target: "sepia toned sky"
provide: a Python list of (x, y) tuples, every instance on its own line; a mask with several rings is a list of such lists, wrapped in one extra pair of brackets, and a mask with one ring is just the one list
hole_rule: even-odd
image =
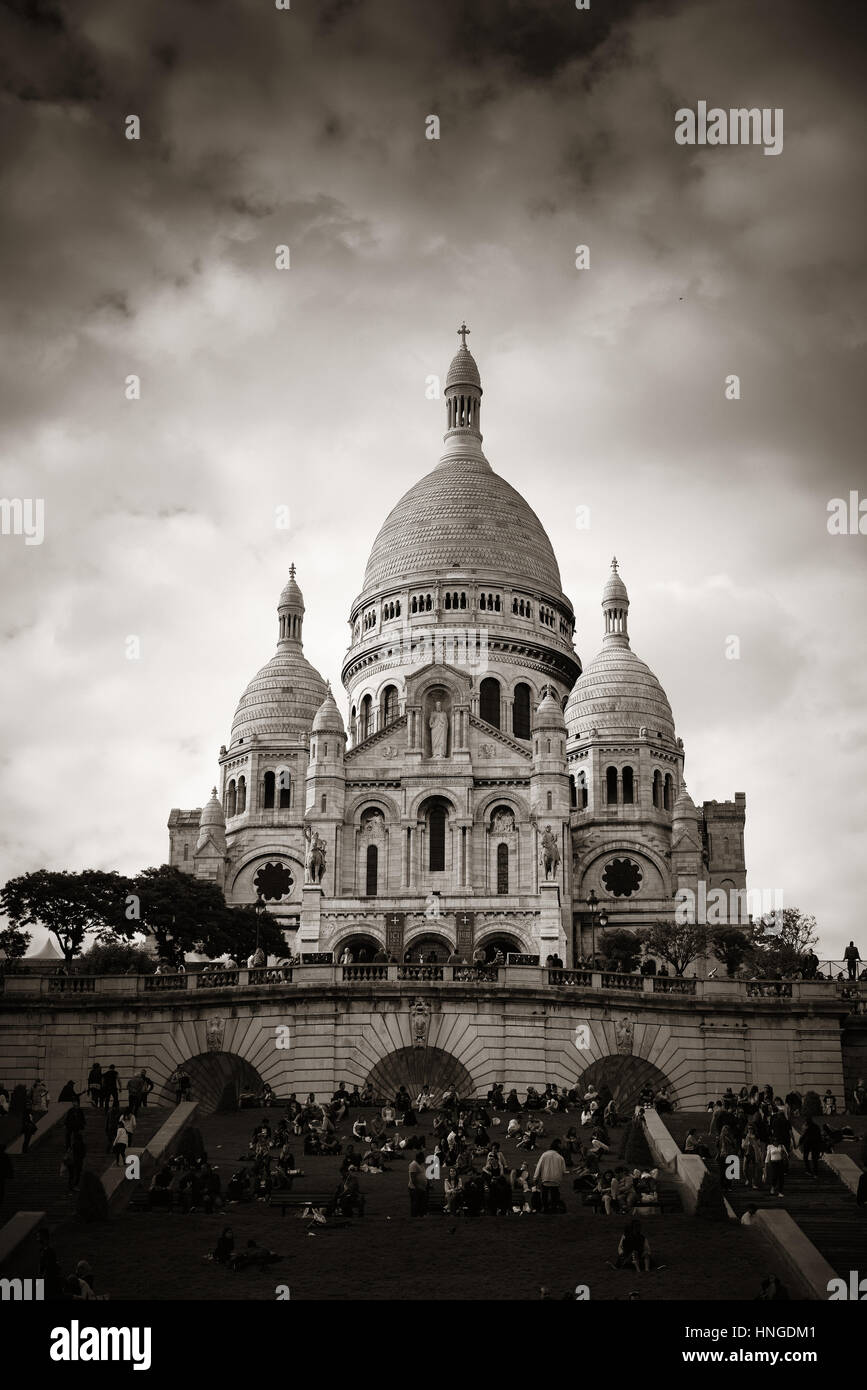
[[(687, 782), (696, 802), (746, 792), (748, 881), (818, 916), (821, 956), (838, 956), (852, 935), (867, 956), (862, 890), (867, 814), (867, 536), (828, 535), (828, 499), (867, 493), (864, 453), (865, 285), (864, 4), (797, 0), (594, 0), (586, 13), (561, 0), (293, 0), (289, 12), (253, 0), (7, 0), (0, 10), (0, 295), (0, 496), (45, 499), (45, 543), (0, 535), (0, 879), (41, 866), (134, 869), (166, 859), (168, 810), (204, 804), (240, 693), (275, 648), (277, 598), (293, 559), (306, 600), (305, 653), (338, 691), (352, 601), (375, 534), (394, 501), (438, 460), (445, 408), (425, 395), (425, 377), (445, 373), (464, 317), (483, 380), (485, 453), (547, 526), (577, 618), (577, 650), (586, 664), (601, 644), (600, 590), (614, 552), (631, 595), (631, 643), (664, 683), (687, 751)], [(784, 149), (677, 146), (674, 112), (697, 104), (784, 109)], [(141, 400), (124, 399), (127, 375), (141, 377)], [(741, 400), (725, 399), (725, 376), (740, 376)], [(275, 269), (276, 245), (290, 246), (291, 270)], [(590, 246), (590, 268), (575, 269), (575, 245)], [(127, 115), (140, 117), (141, 139), (123, 137)], [(440, 117), (440, 140), (424, 139), (428, 115)], [(279, 506), (291, 508), (290, 530), (274, 526)], [(139, 637), (141, 658), (127, 660), (127, 637)], [(576, 529), (576, 508), (587, 506), (590, 529)]]

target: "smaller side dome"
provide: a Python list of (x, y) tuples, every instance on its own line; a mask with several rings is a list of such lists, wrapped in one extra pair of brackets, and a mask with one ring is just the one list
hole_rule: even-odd
[(312, 734), (325, 732), (345, 734), (345, 727), (338, 707), (336, 703), (329, 682), (326, 696), (316, 713), (312, 726)]
[(541, 701), (535, 710), (532, 727), (534, 732), (538, 730), (555, 730), (559, 732), (564, 732), (566, 728), (564, 712), (559, 701), (552, 692), (551, 688), (547, 687)]
[(197, 852), (202, 849), (211, 841), (219, 853), (226, 854), (226, 840), (225, 836), (226, 824), (223, 808), (218, 798), (216, 788), (213, 788), (210, 799), (202, 810), (199, 826), (199, 833), (196, 846)]
[(699, 813), (685, 783), (682, 783), (673, 807), (673, 820), (684, 820), (699, 821)]
[(200, 827), (216, 826), (225, 828), (225, 818), (222, 806), (218, 798), (216, 786), (214, 787), (208, 801), (202, 811), (200, 821)]

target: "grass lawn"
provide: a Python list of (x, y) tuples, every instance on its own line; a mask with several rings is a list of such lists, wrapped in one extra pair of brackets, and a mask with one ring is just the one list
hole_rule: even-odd
[[(750, 1300), (757, 1296), (762, 1275), (776, 1266), (773, 1254), (758, 1231), (727, 1223), (707, 1223), (680, 1213), (645, 1219), (644, 1226), (656, 1258), (668, 1266), (660, 1272), (639, 1275), (609, 1268), (625, 1218), (594, 1216), (564, 1184), (565, 1215), (456, 1218), (438, 1214), (421, 1219), (409, 1218), (405, 1160), (401, 1159), (385, 1175), (360, 1175), (368, 1213), (344, 1228), (325, 1226), (308, 1233), (308, 1222), (260, 1204), (238, 1204), (219, 1214), (122, 1213), (101, 1229), (73, 1220), (56, 1230), (54, 1241), (63, 1270), (85, 1257), (93, 1266), (98, 1288), (113, 1299), (208, 1300), (273, 1300), (278, 1284), (288, 1284), (293, 1300), (537, 1300), (544, 1284), (556, 1299), (580, 1283), (588, 1285), (591, 1300), (618, 1300), (638, 1288), (642, 1300)], [(225, 1186), (260, 1112), (252, 1111), (207, 1117), (200, 1125), (211, 1162), (218, 1162)], [(265, 1270), (233, 1273), (203, 1259), (225, 1224), (232, 1225), (237, 1249), (251, 1237), (281, 1254), (281, 1262)], [(296, 1191), (331, 1190), (337, 1185), (339, 1159), (302, 1157), (300, 1140), (295, 1159), (307, 1176), (296, 1180)], [(575, 1116), (545, 1116), (546, 1134), (564, 1133)], [(507, 1161), (515, 1154), (513, 1142), (502, 1139)], [(350, 1126), (343, 1124), (341, 1138), (345, 1142)]]

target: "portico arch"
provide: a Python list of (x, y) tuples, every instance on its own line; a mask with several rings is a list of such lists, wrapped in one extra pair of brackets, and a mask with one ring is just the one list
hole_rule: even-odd
[(598, 1058), (582, 1073), (577, 1085), (583, 1095), (592, 1083), (598, 1092), (604, 1085), (611, 1091), (618, 1113), (630, 1115), (642, 1090), (648, 1086), (656, 1091), (665, 1086), (672, 1101), (676, 1101), (676, 1090), (666, 1075), (659, 1067), (639, 1056), (617, 1054)]
[[(238, 1054), (220, 1051), (207, 1051), (182, 1062), (182, 1069), (191, 1079), (190, 1099), (199, 1103), (199, 1115), (209, 1114), (215, 1111), (237, 1109), (241, 1092), (251, 1092), (258, 1096), (263, 1092), (264, 1080), (258, 1070), (248, 1061)], [(175, 1091), (170, 1079), (164, 1083), (165, 1099), (174, 1104)]]
[(404, 1085), (413, 1101), (426, 1084), (438, 1099), (446, 1089), (455, 1089), (461, 1099), (474, 1095), (475, 1087), (469, 1071), (454, 1055), (436, 1047), (419, 1048), (407, 1047), (390, 1053), (381, 1059), (369, 1073), (367, 1079), (373, 1090), (376, 1099), (393, 1099), (400, 1087)]

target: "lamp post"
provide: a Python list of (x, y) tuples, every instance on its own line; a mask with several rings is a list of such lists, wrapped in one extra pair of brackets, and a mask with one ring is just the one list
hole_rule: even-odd
[(256, 918), (256, 937), (255, 950), (258, 954), (260, 939), (260, 930), (263, 914), (266, 910), (262, 897), (261, 890), (259, 890), (255, 906)]
[(595, 968), (596, 958), (596, 916), (598, 908), (598, 899), (595, 889), (591, 889), (588, 898), (591, 916), (591, 969)]
[(594, 889), (591, 889), (587, 900), (590, 909), (591, 919), (592, 949), (591, 957), (593, 969), (596, 965), (596, 931), (597, 923), (604, 930), (608, 923), (608, 918), (604, 911), (599, 911), (599, 900)]

